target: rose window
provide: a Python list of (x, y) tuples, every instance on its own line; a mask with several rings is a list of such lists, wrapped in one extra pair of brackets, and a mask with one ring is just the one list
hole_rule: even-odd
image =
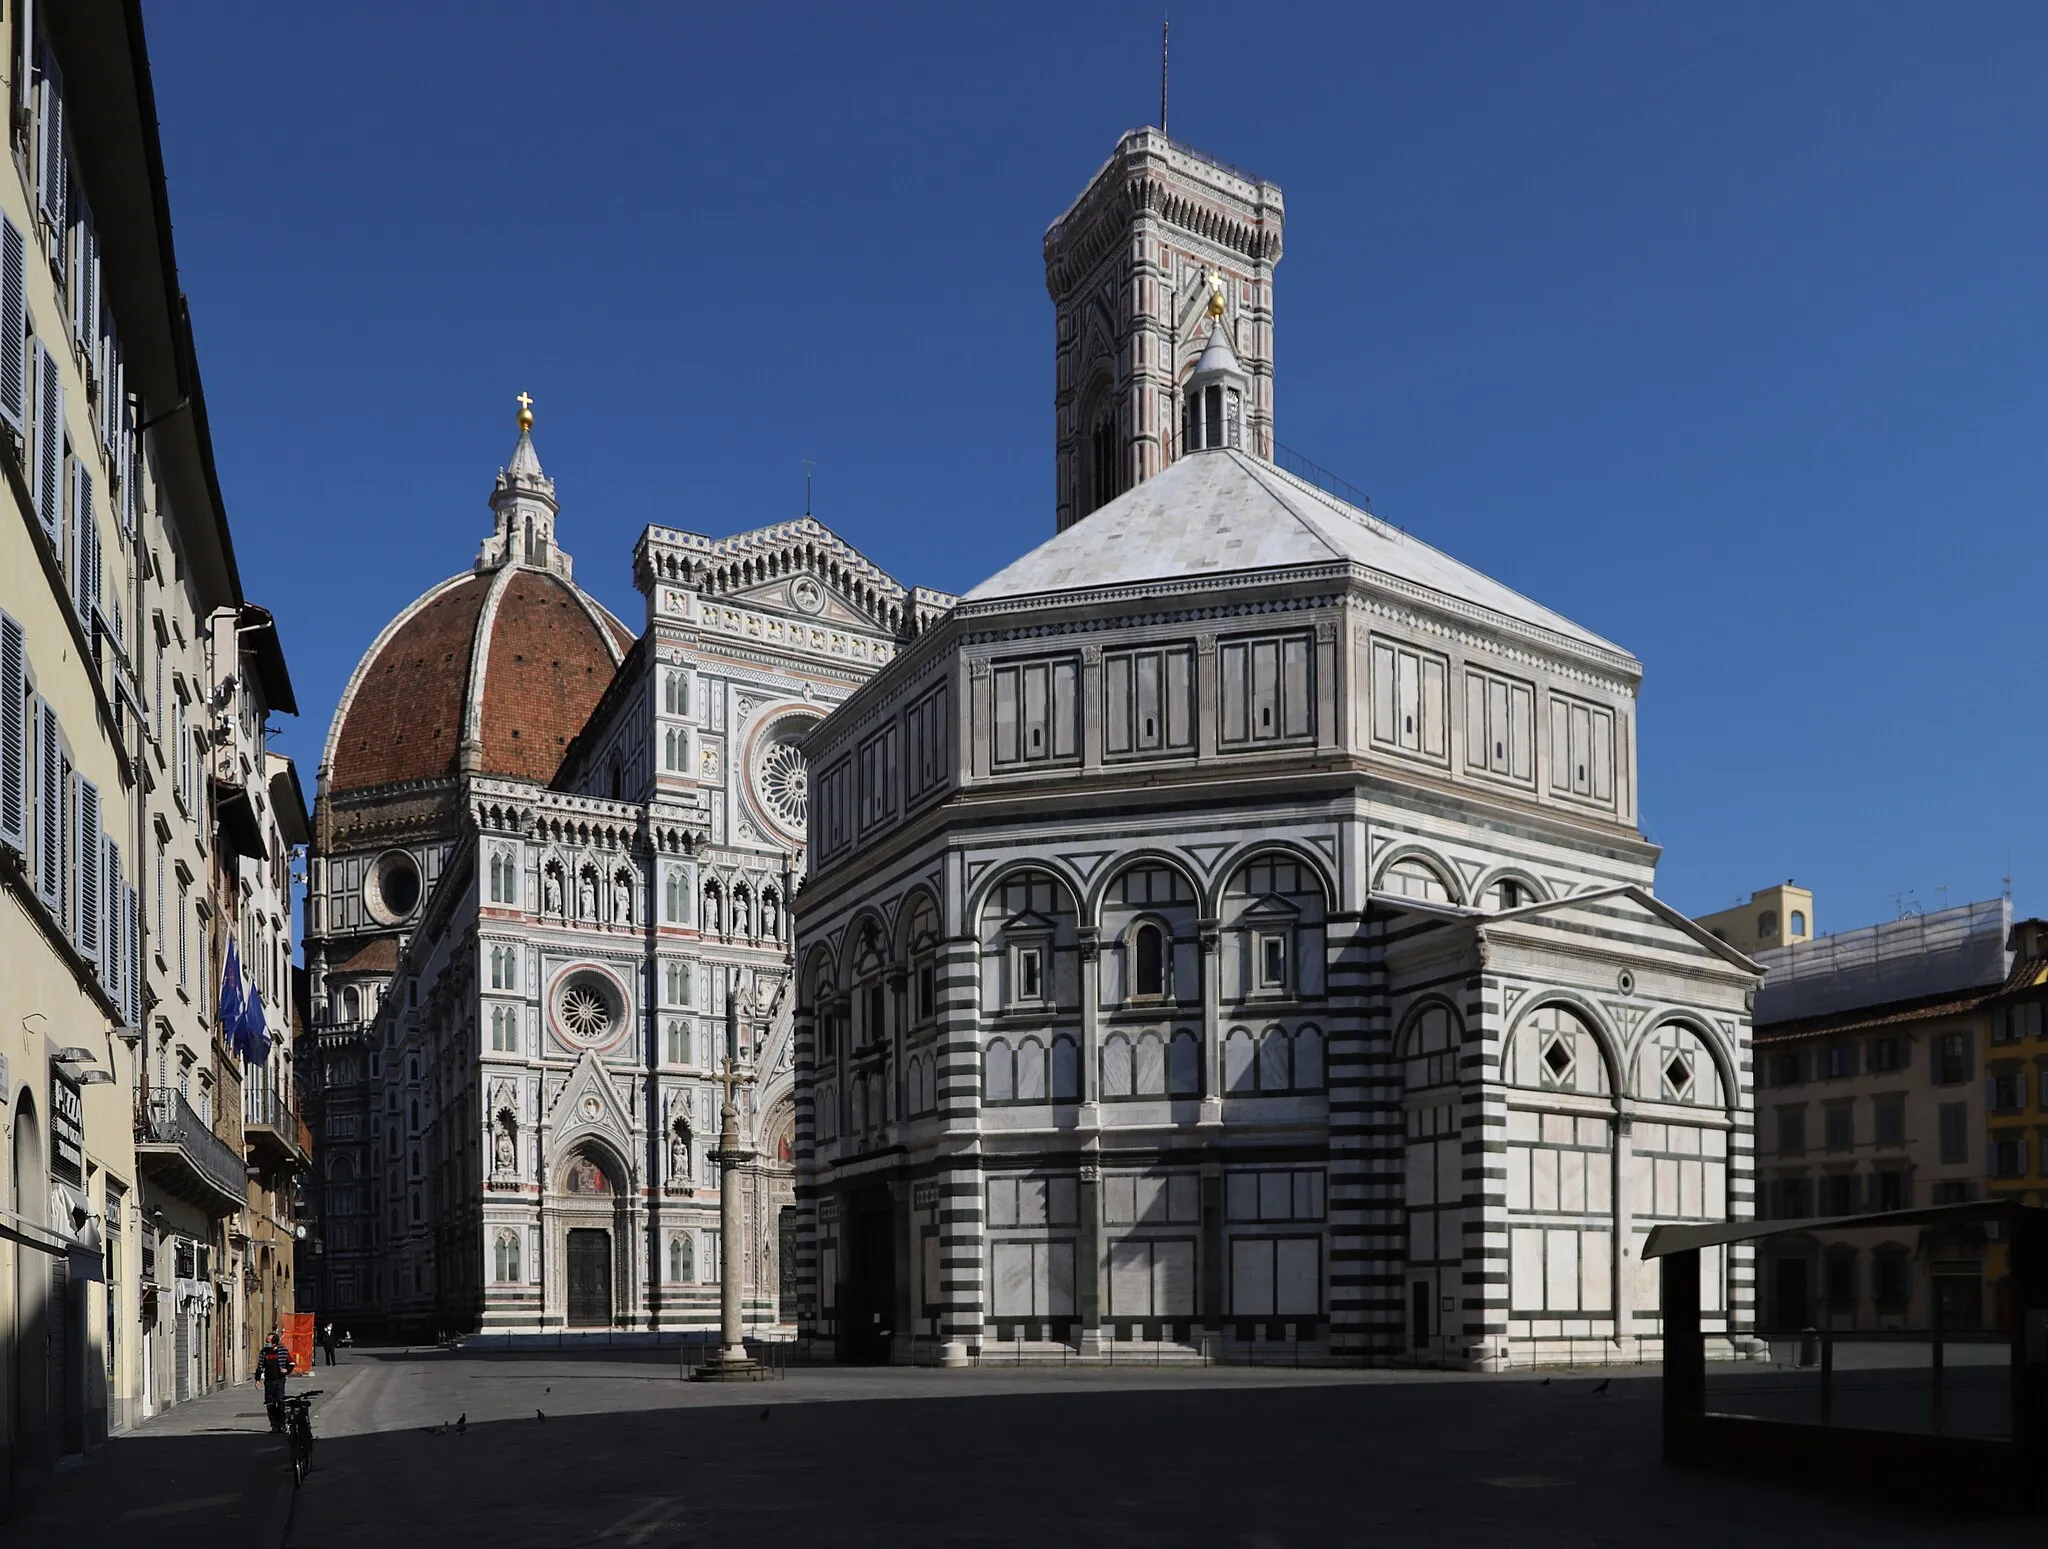
[(808, 778), (804, 757), (793, 743), (778, 741), (769, 746), (760, 759), (757, 777), (757, 788), (760, 799), (771, 816), (788, 829), (800, 832), (805, 828), (807, 814)]
[(595, 1042), (607, 1035), (616, 1024), (619, 1013), (609, 988), (593, 976), (580, 975), (568, 982), (559, 993), (556, 1008), (558, 1021), (565, 1032), (579, 1041)]

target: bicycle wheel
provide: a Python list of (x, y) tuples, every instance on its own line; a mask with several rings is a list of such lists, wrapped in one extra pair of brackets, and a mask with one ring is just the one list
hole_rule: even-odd
[(309, 1465), (309, 1459), (306, 1449), (295, 1443), (292, 1449), (292, 1457), (295, 1489), (302, 1485)]

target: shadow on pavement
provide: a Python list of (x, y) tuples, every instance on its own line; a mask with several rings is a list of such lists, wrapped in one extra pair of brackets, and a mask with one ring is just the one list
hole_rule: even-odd
[(2038, 1544), (2038, 1523), (1961, 1522), (1749, 1478), (1669, 1470), (1658, 1463), (1657, 1385), (1561, 1380), (1551, 1383), (1193, 1388), (1084, 1391), (778, 1404), (767, 1384), (759, 1406), (684, 1407), (471, 1424), (464, 1435), (411, 1430), (323, 1440), (289, 1535), (294, 1549), (354, 1549), (485, 1541), (495, 1549), (617, 1543), (652, 1546), (751, 1541), (875, 1544), (1248, 1545), (1263, 1549), (1341, 1544), (1724, 1545), (1749, 1538), (1824, 1546)]

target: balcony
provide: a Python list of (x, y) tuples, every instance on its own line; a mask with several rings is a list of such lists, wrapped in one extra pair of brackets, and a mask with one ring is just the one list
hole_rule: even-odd
[(246, 1165), (231, 1146), (217, 1137), (178, 1092), (153, 1092), (138, 1114), (136, 1154), (138, 1166), (166, 1191), (218, 1217), (238, 1212), (246, 1205)]
[(244, 1136), (250, 1152), (250, 1163), (267, 1171), (277, 1168), (304, 1166), (311, 1151), (307, 1130), (288, 1094), (281, 1094), (266, 1086), (256, 1086), (244, 1090)]

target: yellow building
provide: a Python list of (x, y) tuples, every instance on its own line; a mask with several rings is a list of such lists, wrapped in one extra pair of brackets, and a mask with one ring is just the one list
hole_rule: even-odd
[[(120, 0), (0, 1), (0, 57), (17, 175), (0, 178), (0, 1123), (0, 1493), (28, 1488), (55, 1463), (190, 1392), (245, 1375), (221, 1312), (236, 1306), (230, 1248), (250, 1239), (241, 1081), (219, 1049), (213, 1013), (227, 921), (212, 904), (235, 834), (217, 750), (251, 632), (213, 462), (203, 390), (173, 251), (163, 161), (139, 8)], [(290, 940), (271, 924), (259, 939), (288, 958)], [(265, 901), (287, 885), (256, 882)]]
[(1748, 903), (1714, 913), (1698, 916), (1696, 922), (1724, 942), (1747, 954), (1811, 940), (1815, 934), (1813, 894), (1789, 880), (1785, 884), (1754, 891)]

